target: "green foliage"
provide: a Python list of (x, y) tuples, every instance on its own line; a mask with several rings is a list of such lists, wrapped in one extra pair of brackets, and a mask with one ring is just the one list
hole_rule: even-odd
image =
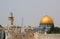
[(46, 33), (51, 34), (60, 34), (60, 28), (58, 27), (54, 27), (53, 31), (49, 31)]

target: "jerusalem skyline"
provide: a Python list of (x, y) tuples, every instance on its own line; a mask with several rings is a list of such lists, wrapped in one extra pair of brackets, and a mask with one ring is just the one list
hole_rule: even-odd
[[(18, 1), (14, 0), (8, 0), (10, 1), (6, 0), (3, 0), (5, 1), (1, 0), (0, 3), (0, 24), (3, 25), (7, 25), (8, 23), (8, 19), (10, 12), (13, 12), (15, 20), (14, 21), (16, 22), (13, 22), (17, 25), (21, 25), (22, 16), (24, 20), (23, 19), (24, 25), (25, 26), (29, 26), (33, 25), (34, 26), (38, 26), (41, 18), (45, 15), (49, 15), (54, 21), (55, 26), (59, 26), (60, 28), (60, 17), (59, 19), (60, 15), (60, 11), (58, 10), (60, 10), (59, 5), (60, 7), (59, 3), (60, 5), (59, 0), (43, 0), (45, 1), (41, 0), (32, 0), (34, 1), (30, 0), (29, 1), (27, 0), (16, 0)], [(46, 12), (47, 12), (47, 13), (46, 14)]]

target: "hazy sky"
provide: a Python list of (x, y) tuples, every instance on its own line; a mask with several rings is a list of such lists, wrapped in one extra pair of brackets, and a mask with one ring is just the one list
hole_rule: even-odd
[(52, 16), (52, 18), (54, 21), (55, 26), (60, 26), (60, 0), (0, 0), (0, 24), (3, 25), (7, 25), (8, 23), (8, 17), (11, 11), (12, 13), (13, 11), (15, 19), (14, 22), (15, 25), (21, 25), (22, 16), (24, 18), (23, 22), (24, 20), (24, 26), (28, 26), (28, 25), (32, 26), (30, 25), (34, 26), (38, 26), (39, 24), (40, 19), (45, 15), (49, 15), (51, 18)]

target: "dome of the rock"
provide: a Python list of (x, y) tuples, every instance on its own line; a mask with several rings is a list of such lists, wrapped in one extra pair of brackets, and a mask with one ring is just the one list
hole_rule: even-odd
[(40, 21), (39, 28), (41, 30), (43, 30), (43, 32), (47, 32), (50, 31), (48, 32), (53, 31), (54, 27), (54, 23), (52, 18), (50, 16), (46, 15), (42, 17)]

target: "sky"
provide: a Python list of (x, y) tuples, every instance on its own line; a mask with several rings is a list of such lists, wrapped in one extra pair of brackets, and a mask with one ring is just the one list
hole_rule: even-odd
[(22, 19), (23, 16), (23, 25), (26, 26), (38, 26), (40, 22), (40, 20), (44, 15), (48, 15), (54, 20), (54, 24), (55, 26), (59, 26), (60, 28), (60, 0), (0, 0), (0, 24), (5, 26), (9, 24), (8, 19), (10, 13), (13, 12), (14, 16), (15, 21), (14, 19), (14, 25), (21, 25)]

